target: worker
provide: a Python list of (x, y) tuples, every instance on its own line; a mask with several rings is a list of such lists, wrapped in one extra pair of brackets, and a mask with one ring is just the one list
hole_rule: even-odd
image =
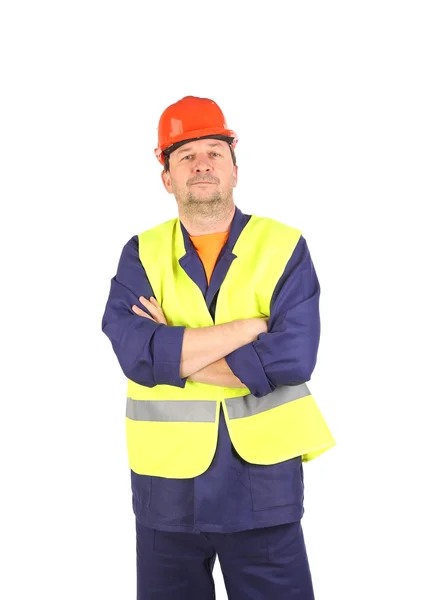
[[(236, 156), (237, 134), (227, 126), (223, 111), (212, 99), (187, 96), (167, 107), (159, 119), (156, 157), (162, 166), (161, 177), (165, 189), (176, 198), (178, 216), (134, 235), (123, 247), (102, 320), (102, 330), (108, 337), (127, 381), (125, 428), (136, 531), (137, 600), (212, 600), (214, 596), (213, 566), (218, 556), (229, 600), (312, 600), (314, 592), (301, 521), (304, 511), (303, 463), (315, 459), (336, 444), (307, 384), (315, 367), (320, 337), (319, 283), (306, 241), (300, 229), (271, 218), (242, 212), (232, 198), (239, 177)], [(145, 211), (151, 211), (155, 199), (146, 199)]]

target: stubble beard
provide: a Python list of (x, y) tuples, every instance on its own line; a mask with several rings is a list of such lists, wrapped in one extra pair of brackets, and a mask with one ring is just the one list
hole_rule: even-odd
[(190, 190), (184, 195), (176, 195), (179, 209), (182, 215), (186, 218), (195, 220), (208, 218), (215, 219), (224, 217), (226, 213), (230, 210), (233, 202), (232, 194), (232, 190), (224, 194), (218, 191), (210, 195), (197, 196)]

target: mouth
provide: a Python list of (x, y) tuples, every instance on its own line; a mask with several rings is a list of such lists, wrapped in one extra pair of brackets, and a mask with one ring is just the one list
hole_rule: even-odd
[(212, 185), (215, 183), (213, 182), (199, 181), (201, 182), (196, 182), (190, 185)]

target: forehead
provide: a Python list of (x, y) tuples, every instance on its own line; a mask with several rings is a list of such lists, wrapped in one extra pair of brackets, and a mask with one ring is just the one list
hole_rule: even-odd
[(228, 144), (225, 140), (207, 139), (200, 140), (196, 140), (185, 144), (174, 151), (171, 155), (179, 156), (183, 154), (190, 153), (197, 151), (208, 150), (208, 151), (213, 149), (218, 150), (224, 150), (228, 149)]

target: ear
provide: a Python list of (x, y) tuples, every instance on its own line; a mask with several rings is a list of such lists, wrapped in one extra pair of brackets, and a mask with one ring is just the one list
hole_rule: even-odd
[(172, 189), (170, 173), (163, 170), (161, 173), (162, 181), (165, 188), (168, 192), (169, 194), (173, 193), (173, 189)]
[(238, 167), (237, 165), (233, 167), (233, 187), (235, 187), (237, 186), (238, 176)]

